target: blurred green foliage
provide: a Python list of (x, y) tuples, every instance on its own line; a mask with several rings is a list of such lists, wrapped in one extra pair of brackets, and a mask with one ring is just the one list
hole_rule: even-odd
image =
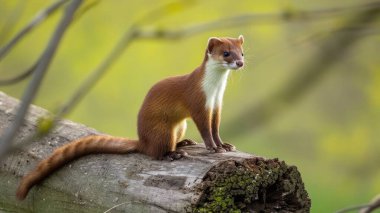
[[(332, 66), (330, 71), (299, 99), (293, 102), (269, 122), (233, 136), (223, 134), (223, 126), (239, 129), (239, 122), (228, 123), (239, 113), (249, 110), (259, 102), (282, 88), (292, 76), (299, 75), (297, 68), (304, 62), (313, 58), (320, 41), (336, 30), (355, 13), (348, 13), (324, 19), (269, 22), (208, 31), (178, 40), (139, 40), (133, 43), (102, 79), (67, 118), (87, 125), (110, 134), (136, 138), (136, 118), (139, 108), (148, 89), (157, 81), (168, 76), (184, 74), (190, 72), (201, 63), (208, 36), (225, 36), (236, 37), (242, 33), (245, 37), (246, 69), (232, 74), (225, 94), (221, 136), (236, 145), (240, 150), (268, 157), (276, 157), (298, 166), (312, 200), (312, 212), (330, 212), (359, 203), (366, 203), (380, 191), (380, 62), (379, 58), (380, 24), (379, 20), (359, 35), (359, 41)], [(157, 6), (171, 1), (142, 0), (138, 1), (101, 1), (78, 18), (69, 29), (64, 38), (34, 103), (53, 111), (68, 99), (90, 72), (98, 65), (133, 22)], [(145, 28), (174, 29), (241, 14), (264, 13), (287, 13), (301, 9), (308, 10), (364, 4), (363, 0), (273, 1), (243, 0), (232, 3), (226, 0), (213, 1), (194, 1), (184, 6), (174, 4), (168, 10), (169, 14), (143, 24)], [(0, 64), (0, 78), (7, 78), (22, 72), (36, 60), (43, 50), (63, 10), (55, 14), (21, 41)], [(4, 44), (40, 10), (49, 5), (51, 1), (12, 1), (0, 0), (0, 47)], [(1, 90), (20, 99), (27, 82), (0, 87)], [(187, 137), (201, 141), (199, 134), (190, 121)], [(272, 106), (279, 109), (283, 106)]]

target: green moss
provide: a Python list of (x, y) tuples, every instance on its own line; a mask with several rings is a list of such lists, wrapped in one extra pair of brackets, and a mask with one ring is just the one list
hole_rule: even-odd
[(241, 162), (227, 161), (211, 169), (204, 179), (203, 186), (203, 194), (199, 202), (191, 211), (200, 213), (211, 212), (247, 212), (256, 211), (265, 212), (288, 211), (293, 211), (308, 212), (310, 209), (310, 200), (305, 190), (299, 173), (295, 167), (288, 167), (284, 162), (276, 160), (251, 159)]

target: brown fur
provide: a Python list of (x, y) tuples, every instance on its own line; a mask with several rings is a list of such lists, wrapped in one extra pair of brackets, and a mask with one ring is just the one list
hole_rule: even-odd
[[(65, 164), (81, 156), (96, 153), (110, 153), (123, 154), (133, 152), (143, 153), (156, 159), (161, 159), (168, 153), (176, 151), (176, 144), (181, 141), (185, 131), (183, 124), (184, 119), (191, 117), (194, 121), (208, 149), (220, 152), (233, 150), (233, 146), (229, 145), (223, 144), (219, 136), (219, 130), (221, 107), (212, 110), (205, 107), (206, 99), (204, 92), (202, 90), (202, 80), (205, 74), (205, 66), (210, 53), (215, 60), (223, 60), (230, 62), (237, 59), (241, 60), (243, 37), (237, 39), (227, 38), (210, 38), (203, 63), (191, 73), (186, 75), (167, 78), (159, 82), (152, 87), (146, 96), (138, 115), (138, 140), (132, 140), (109, 136), (88, 136), (69, 143), (55, 150), (51, 156), (39, 163), (36, 169), (24, 177), (21, 182), (17, 191), (17, 198), (21, 200), (25, 198), (30, 188), (45, 178), (53, 172)], [(230, 57), (223, 57), (223, 51), (231, 51)]]

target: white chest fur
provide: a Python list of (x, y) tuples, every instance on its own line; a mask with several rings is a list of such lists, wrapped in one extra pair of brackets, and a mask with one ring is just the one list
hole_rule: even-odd
[(210, 60), (206, 63), (205, 72), (204, 78), (202, 82), (202, 88), (205, 94), (206, 98), (206, 108), (210, 109), (214, 109), (218, 107), (221, 107), (224, 93), (227, 82), (227, 79), (230, 72), (230, 70), (224, 67), (218, 62), (211, 59), (208, 59)]

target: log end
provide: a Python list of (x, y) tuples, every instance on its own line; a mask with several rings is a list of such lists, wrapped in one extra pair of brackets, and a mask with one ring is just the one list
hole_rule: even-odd
[(254, 212), (310, 212), (311, 201), (302, 181), (300, 174), (295, 166), (287, 166), (284, 162), (277, 159), (270, 160), (266, 160), (262, 158), (250, 158), (240, 162), (236, 161), (226, 161), (212, 168), (207, 174), (199, 187), (203, 194), (197, 203), (188, 211), (193, 212)]

